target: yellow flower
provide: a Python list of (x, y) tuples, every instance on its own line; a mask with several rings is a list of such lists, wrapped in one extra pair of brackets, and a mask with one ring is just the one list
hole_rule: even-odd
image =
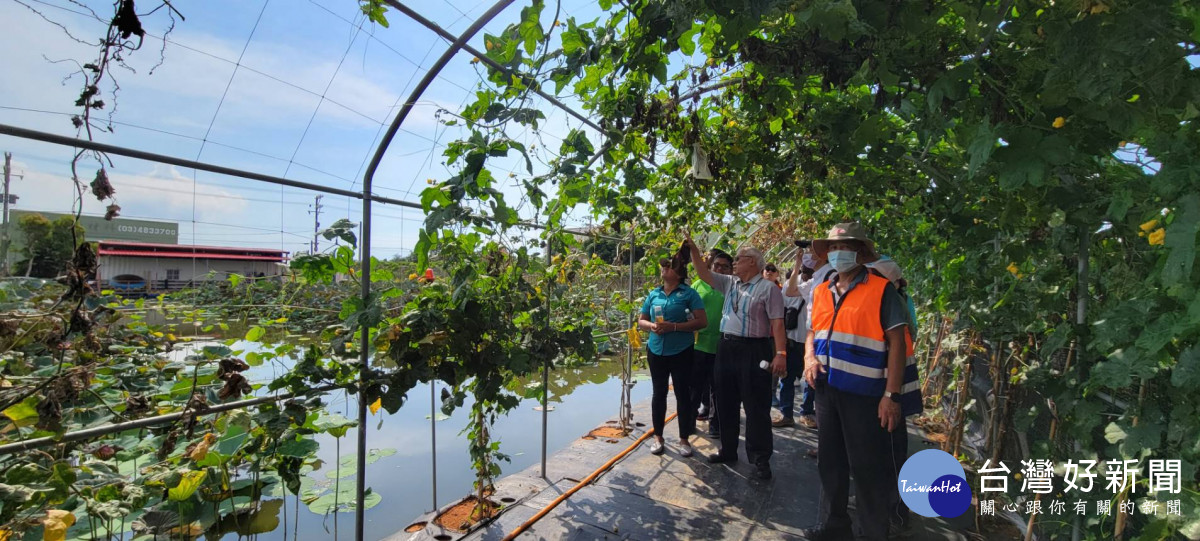
[(205, 458), (212, 444), (217, 441), (217, 437), (214, 433), (209, 433), (204, 435), (201, 441), (193, 448), (191, 452), (186, 454), (186, 457), (198, 462)]
[(1144, 233), (1148, 233), (1155, 229), (1158, 225), (1158, 219), (1153, 219), (1140, 225), (1139, 227)]
[(1060, 116), (1055, 118), (1052, 125), (1056, 129), (1064, 127), (1065, 123), (1065, 119)]
[(737, 123), (733, 120), (729, 120), (727, 123), (727, 127), (731, 128), (736, 127)]
[(431, 185), (435, 184), (435, 180), (432, 178), (428, 178), (427, 180), (427, 184)]
[(1019, 273), (1019, 268), (1014, 264), (1016, 263), (1010, 263), (1006, 268), (1009, 272), (1015, 276)]
[(1148, 239), (1150, 245), (1160, 245), (1164, 244), (1165, 234), (1165, 230), (1162, 228), (1160, 228), (1149, 234)]
[(76, 522), (76, 518), (71, 512), (64, 510), (52, 509), (47, 511), (47, 517), (42, 520), (44, 527), (43, 539), (46, 541), (61, 541), (65, 539), (67, 530)]
[(377, 398), (374, 402), (369, 405), (370, 411), (373, 415), (377, 413), (382, 406), (381, 402), (381, 398)]
[(415, 273), (410, 273), (410, 274), (408, 277), (409, 280), (416, 280), (418, 277), (419, 276)]

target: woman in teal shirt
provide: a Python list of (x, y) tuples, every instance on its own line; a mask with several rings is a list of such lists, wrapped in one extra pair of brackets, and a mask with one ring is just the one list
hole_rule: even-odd
[(663, 285), (650, 292), (645, 299), (638, 324), (639, 328), (652, 333), (647, 343), (648, 359), (652, 380), (652, 418), (655, 440), (651, 447), (651, 454), (660, 455), (664, 452), (663, 428), (665, 423), (666, 397), (670, 382), (674, 383), (680, 438), (680, 454), (685, 457), (694, 454), (688, 438), (695, 432), (696, 411), (690, 407), (690, 376), (694, 352), (694, 332), (708, 326), (703, 302), (697, 292), (687, 285), (686, 262), (681, 266), (672, 266), (672, 260), (660, 259), (660, 275)]

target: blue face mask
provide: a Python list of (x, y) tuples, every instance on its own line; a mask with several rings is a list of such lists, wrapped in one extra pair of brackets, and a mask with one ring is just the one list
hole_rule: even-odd
[(854, 269), (858, 266), (857, 259), (857, 252), (846, 250), (839, 250), (828, 252), (828, 263), (839, 273), (844, 273)]

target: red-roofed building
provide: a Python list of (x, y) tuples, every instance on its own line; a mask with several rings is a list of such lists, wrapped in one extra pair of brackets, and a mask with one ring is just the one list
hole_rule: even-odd
[(99, 266), (96, 278), (98, 284), (104, 289), (165, 291), (183, 288), (192, 283), (210, 280), (225, 280), (231, 273), (251, 277), (268, 277), (285, 274), (288, 251), (260, 248), (198, 246), (117, 241), (98, 241)]

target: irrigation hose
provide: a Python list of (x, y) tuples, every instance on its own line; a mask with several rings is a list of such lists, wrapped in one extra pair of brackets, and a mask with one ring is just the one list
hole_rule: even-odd
[[(535, 515), (516, 528), (505, 537), (502, 541), (511, 541), (529, 528), (576, 492), (592, 482), (598, 477), (639, 446), (648, 438), (654, 434), (653, 428), (644, 434), (622, 452), (612, 458), (573, 487), (555, 499)], [(664, 424), (673, 420), (678, 415), (673, 413), (665, 419)]]

